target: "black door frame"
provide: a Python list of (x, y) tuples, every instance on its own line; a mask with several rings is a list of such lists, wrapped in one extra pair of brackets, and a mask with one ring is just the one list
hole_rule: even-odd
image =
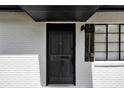
[(68, 24), (66, 25), (70, 24), (74, 25), (74, 29), (75, 28), (73, 32), (74, 37), (73, 35), (74, 39), (74, 65), (73, 66), (74, 70), (73, 79), (74, 77), (73, 84), (76, 85), (76, 24), (75, 23), (46, 23), (46, 86), (48, 86), (48, 77), (49, 73), (48, 68), (48, 45), (49, 47), (48, 40), (49, 40), (47, 27), (48, 25), (49, 24), (61, 24), (59, 25), (64, 24)]

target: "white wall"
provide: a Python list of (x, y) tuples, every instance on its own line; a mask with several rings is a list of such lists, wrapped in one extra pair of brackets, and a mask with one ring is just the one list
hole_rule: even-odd
[(38, 59), (39, 61), (38, 55), (34, 54), (29, 54), (31, 55), (24, 54), (26, 55), (0, 55), (0, 88), (13, 88), (18, 87), (18, 88), (22, 87), (25, 88), (29, 87), (27, 88), (41, 87), (40, 80), (39, 63)]
[(120, 61), (122, 62), (118, 61), (112, 62), (106, 61), (108, 62), (96, 62), (92, 64), (92, 68), (93, 72), (92, 70), (93, 80), (93, 87), (96, 88), (124, 88), (124, 62)]
[[(25, 13), (21, 12), (0, 12), (0, 54), (39, 54), (39, 58), (40, 60), (39, 65), (40, 63), (40, 68), (41, 82), (42, 86), (45, 86), (46, 84), (46, 23), (38, 22), (36, 22), (32, 19)], [(84, 32), (82, 31), (80, 31), (80, 26), (81, 28), (82, 23), (76, 23), (76, 83), (77, 87), (92, 87), (92, 83), (91, 68), (91, 63), (85, 63), (84, 60)]]
[(85, 45), (85, 36), (84, 31), (80, 31), (80, 29), (83, 24), (84, 23), (76, 23), (76, 83), (77, 87), (90, 87), (88, 88), (92, 87), (92, 75), (91, 71), (92, 71), (91, 67), (91, 63), (87, 62), (86, 63), (84, 59), (85, 55), (84, 57)]
[[(113, 64), (113, 62), (107, 61), (100, 62), (102, 61), (99, 62), (95, 63), (97, 62), (92, 63), (92, 75), (93, 87), (100, 87), (104, 88), (107, 87), (111, 88), (124, 87), (124, 74), (123, 76), (124, 70), (124, 66), (123, 61), (116, 62), (116, 60)], [(124, 12), (97, 12), (86, 22), (88, 23), (92, 23), (105, 24), (103, 23), (108, 24), (120, 24), (122, 23), (123, 25), (124, 21)], [(114, 64), (114, 67), (113, 65)]]
[(116, 12), (97, 12), (91, 17), (90, 18), (87, 22), (88, 23), (115, 23), (113, 24), (118, 23), (124, 23), (124, 12), (119, 11), (121, 12), (118, 11)]
[(42, 85), (45, 85), (46, 79), (46, 75), (44, 73), (46, 72), (45, 68), (46, 64), (46, 27), (45, 23), (37, 22), (33, 21), (26, 13), (22, 12), (0, 12), (0, 54), (39, 54), (40, 63), (39, 61), (40, 66), (41, 80)]
[[(20, 12), (0, 12), (0, 54), (39, 54), (39, 58), (40, 60), (39, 65), (40, 63), (40, 68), (41, 82), (44, 87), (46, 84), (46, 23), (38, 22), (33, 21), (26, 13)], [(84, 32), (79, 30), (82, 24), (83, 26), (83, 23), (79, 22), (80, 23), (76, 23), (76, 83), (77, 87), (92, 87), (92, 74), (91, 63), (86, 63), (84, 60), (84, 37)], [(86, 22), (89, 23), (124, 23), (124, 19), (123, 17), (124, 13), (122, 12), (97, 12)]]

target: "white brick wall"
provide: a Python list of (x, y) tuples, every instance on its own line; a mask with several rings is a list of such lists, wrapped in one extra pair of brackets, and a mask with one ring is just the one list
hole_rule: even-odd
[(16, 87), (40, 87), (40, 80), (39, 65), (38, 55), (0, 55), (0, 87), (13, 87), (11, 88)]
[(24, 12), (0, 12), (0, 54), (7, 54), (12, 55), (10, 54), (14, 55), (23, 54), (37, 54), (39, 55), (39, 59), (40, 73), (42, 77), (40, 78), (42, 86), (45, 86), (46, 84), (46, 23), (44, 22), (36, 22), (29, 16)]
[(107, 88), (105, 87), (109, 88), (107, 87), (112, 88), (124, 88), (124, 63), (122, 62), (110, 62), (112, 63), (108, 62), (95, 62), (97, 63), (93, 63), (92, 66), (92, 73), (93, 87), (96, 87)]

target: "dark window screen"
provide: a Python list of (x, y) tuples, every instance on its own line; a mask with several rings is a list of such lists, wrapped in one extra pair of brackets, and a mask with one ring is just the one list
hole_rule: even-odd
[(75, 84), (75, 24), (47, 24), (47, 83), (50, 84)]

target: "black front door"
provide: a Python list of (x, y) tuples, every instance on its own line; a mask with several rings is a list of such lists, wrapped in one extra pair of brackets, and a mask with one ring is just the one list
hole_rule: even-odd
[(47, 24), (47, 84), (75, 84), (75, 24)]

